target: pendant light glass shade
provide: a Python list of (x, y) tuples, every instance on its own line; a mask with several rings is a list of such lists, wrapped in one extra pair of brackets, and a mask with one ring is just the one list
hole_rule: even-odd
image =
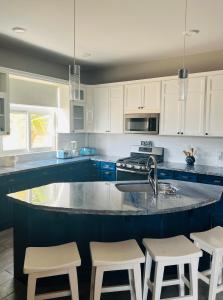
[(188, 93), (188, 70), (184, 68), (183, 68), (178, 71), (179, 88), (179, 100), (182, 101), (186, 101)]
[(76, 100), (76, 101), (80, 100), (80, 66), (75, 64), (73, 65), (69, 65), (69, 86), (70, 96), (70, 100)]

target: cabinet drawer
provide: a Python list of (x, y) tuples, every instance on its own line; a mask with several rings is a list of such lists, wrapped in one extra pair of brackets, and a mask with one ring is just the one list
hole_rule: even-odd
[(113, 172), (116, 168), (116, 164), (115, 163), (107, 162), (103, 162), (102, 160), (101, 165), (101, 169), (106, 170), (113, 170)]
[(202, 174), (198, 176), (198, 182), (202, 183), (215, 185), (219, 185), (223, 186), (223, 177), (218, 176), (204, 175), (202, 175)]
[(183, 181), (196, 182), (197, 182), (197, 175), (192, 173), (184, 172), (176, 172), (175, 170), (174, 175), (174, 179)]
[(157, 170), (158, 178), (161, 179), (172, 179), (173, 177), (173, 171), (169, 170), (165, 170), (159, 169)]
[(100, 169), (101, 167), (101, 161), (95, 161), (93, 160), (92, 162), (92, 166), (95, 168)]
[(110, 171), (102, 170), (101, 173), (101, 180), (104, 181), (115, 181), (116, 179), (116, 172), (114, 171)]

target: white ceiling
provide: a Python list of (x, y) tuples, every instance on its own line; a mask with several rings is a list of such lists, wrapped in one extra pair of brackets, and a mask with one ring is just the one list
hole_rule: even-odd
[[(162, 59), (181, 55), (183, 40), (182, 33), (184, 25), (184, 10), (185, 0), (76, 0), (77, 15), (76, 33), (77, 57), (87, 62), (102, 65)], [(29, 43), (68, 56), (73, 56), (73, 0), (0, 0), (0, 33)], [(200, 30), (201, 34), (188, 38), (188, 53), (192, 54), (223, 49), (223, 0), (188, 0), (189, 15), (188, 20), (189, 28), (195, 28)], [(17, 34), (12, 31), (13, 26), (25, 27), (27, 31), (23, 34)], [(91, 53), (91, 57), (82, 57), (86, 53)]]

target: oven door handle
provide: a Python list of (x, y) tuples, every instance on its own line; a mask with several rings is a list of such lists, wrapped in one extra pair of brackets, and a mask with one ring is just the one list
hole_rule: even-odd
[(145, 175), (149, 175), (148, 172), (142, 172), (135, 170), (131, 170), (119, 168), (116, 168), (116, 171), (118, 171), (130, 173), (138, 174)]

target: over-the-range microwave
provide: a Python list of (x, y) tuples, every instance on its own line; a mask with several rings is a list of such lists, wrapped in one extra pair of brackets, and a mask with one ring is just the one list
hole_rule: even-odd
[(159, 113), (153, 113), (139, 114), (135, 113), (137, 114), (125, 114), (124, 119), (125, 132), (128, 133), (143, 133), (152, 134), (154, 135), (159, 133)]

